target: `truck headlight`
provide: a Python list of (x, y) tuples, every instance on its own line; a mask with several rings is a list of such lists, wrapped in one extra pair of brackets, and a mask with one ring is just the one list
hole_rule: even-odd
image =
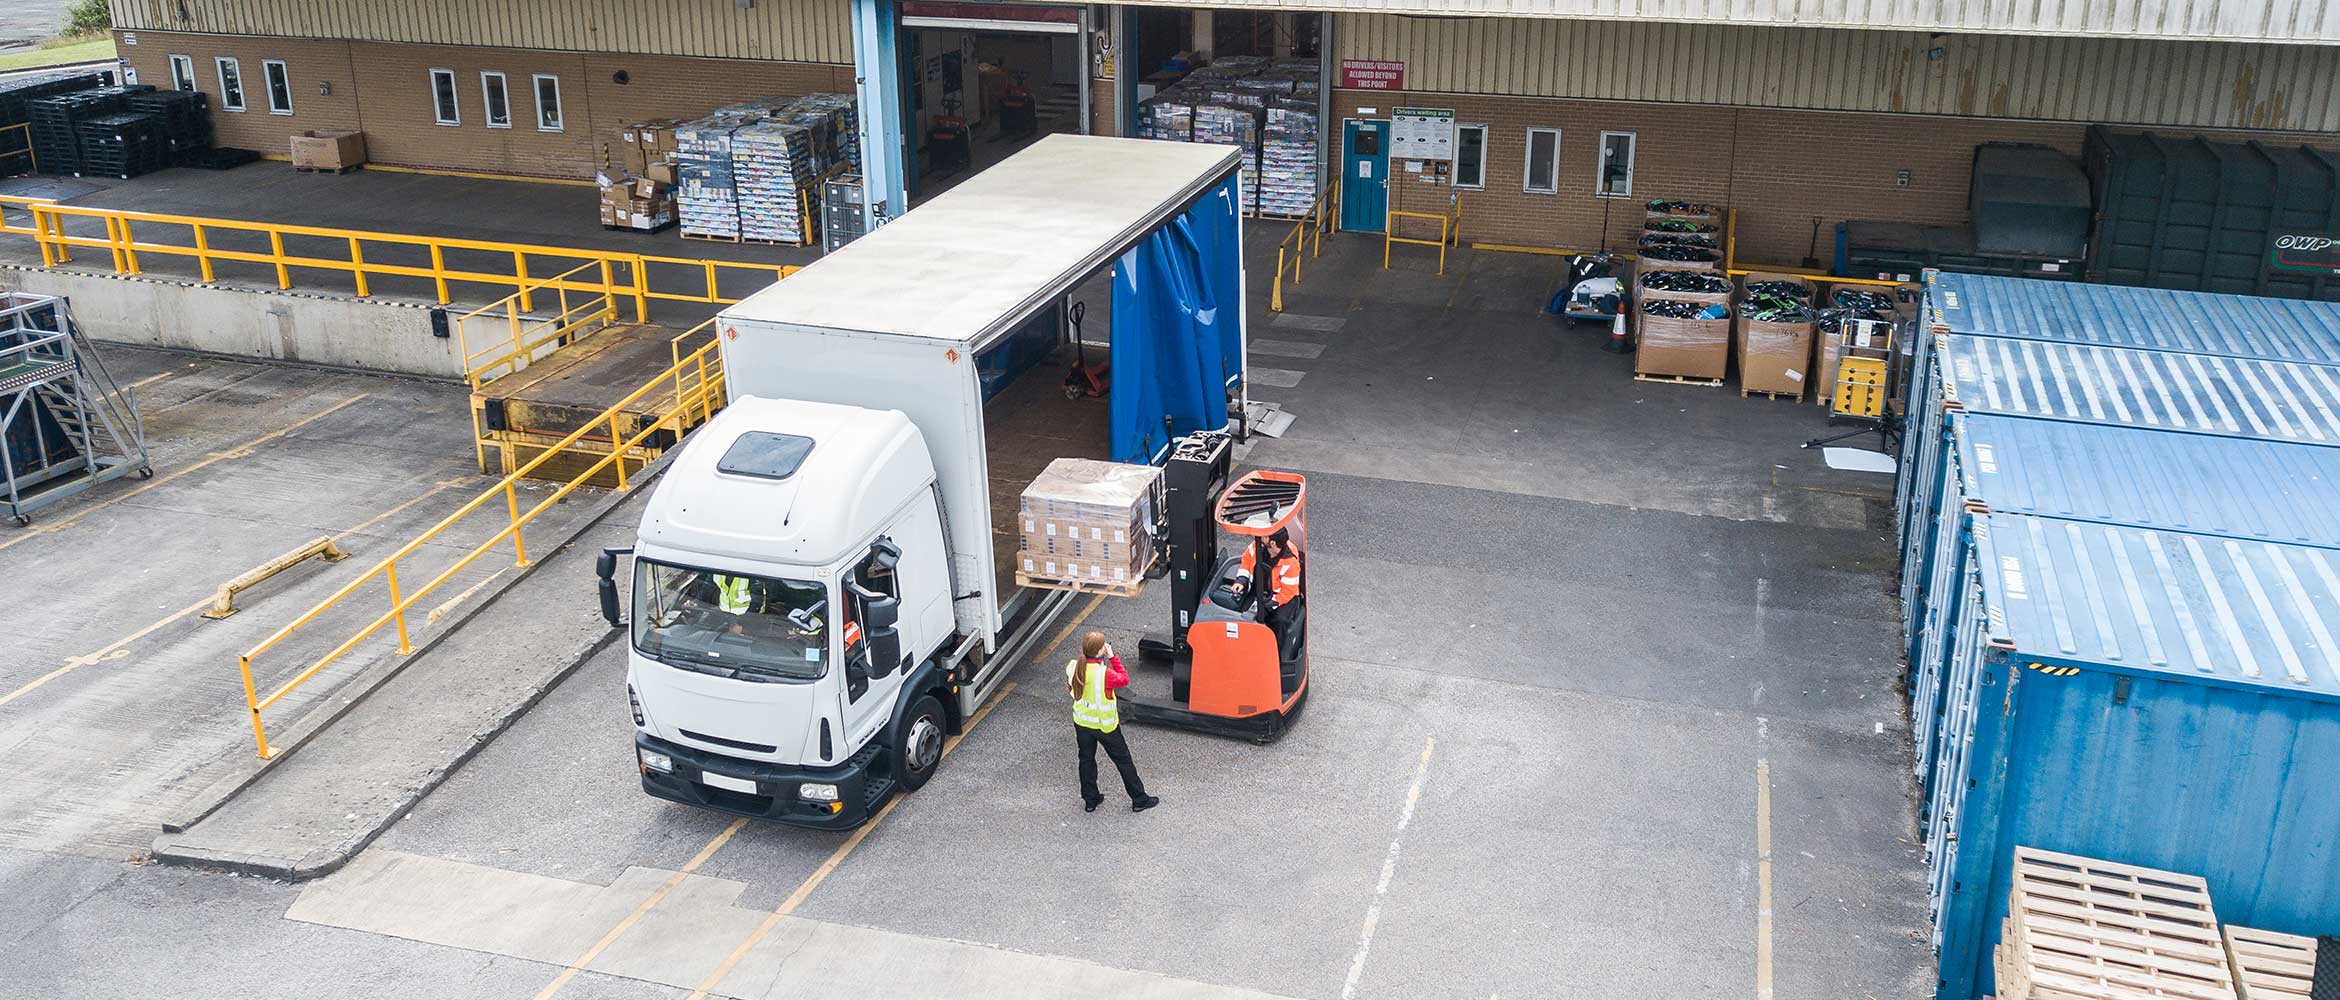
[(626, 687), (633, 721), (638, 727), (645, 726), (645, 716), (640, 702), (634, 688), (630, 684)]
[(664, 774), (672, 774), (673, 764), (670, 755), (652, 751), (643, 750), (638, 751), (640, 762), (645, 769)]
[(835, 784), (808, 784), (799, 785), (799, 797), (807, 801), (828, 802), (836, 802), (838, 798), (838, 790)]

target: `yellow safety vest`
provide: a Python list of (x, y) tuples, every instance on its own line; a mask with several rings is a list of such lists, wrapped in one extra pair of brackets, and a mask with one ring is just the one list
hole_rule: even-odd
[(711, 577), (718, 593), (719, 610), (734, 615), (745, 615), (750, 609), (750, 580), (746, 577), (717, 574)]
[[(1101, 662), (1088, 672), (1086, 685), (1073, 702), (1073, 715), (1077, 725), (1104, 733), (1114, 732), (1118, 726), (1118, 702), (1108, 697), (1105, 685), (1106, 664)], [(1077, 658), (1067, 662), (1066, 679), (1069, 687), (1082, 660)]]

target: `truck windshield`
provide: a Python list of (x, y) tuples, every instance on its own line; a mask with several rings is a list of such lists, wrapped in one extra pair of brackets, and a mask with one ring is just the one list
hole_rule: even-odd
[(673, 667), (749, 680), (810, 680), (823, 675), (828, 645), (828, 589), (822, 584), (689, 568), (638, 560), (633, 641), (638, 652)]

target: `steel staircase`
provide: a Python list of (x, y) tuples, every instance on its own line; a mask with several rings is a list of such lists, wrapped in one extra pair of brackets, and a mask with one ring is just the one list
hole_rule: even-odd
[(19, 525), (30, 524), (32, 511), (106, 481), (126, 475), (152, 476), (141, 420), (133, 393), (118, 384), (73, 320), (68, 302), (61, 297), (0, 293), (0, 504)]

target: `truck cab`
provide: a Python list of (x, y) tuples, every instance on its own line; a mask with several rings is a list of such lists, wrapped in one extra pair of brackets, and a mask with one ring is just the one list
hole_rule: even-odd
[(627, 681), (644, 789), (657, 797), (723, 811), (819, 827), (857, 826), (892, 790), (922, 786), (940, 760), (943, 739), (960, 727), (951, 672), (935, 662), (954, 635), (950, 573), (934, 466), (921, 431), (900, 411), (749, 397), (736, 400), (694, 436), (648, 501), (633, 556)]

